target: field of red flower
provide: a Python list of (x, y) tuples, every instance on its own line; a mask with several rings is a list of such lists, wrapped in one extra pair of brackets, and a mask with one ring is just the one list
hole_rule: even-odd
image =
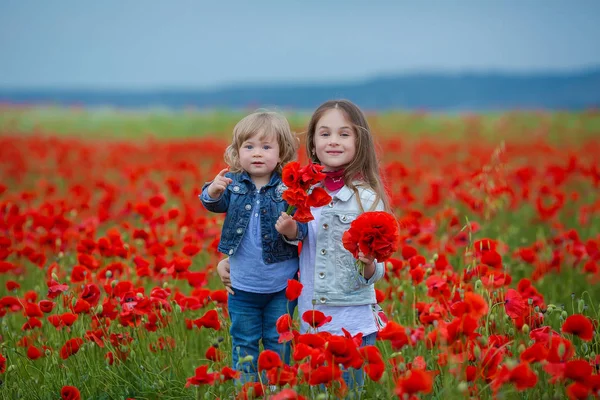
[[(206, 213), (197, 198), (203, 183), (223, 168), (222, 153), (229, 140), (228, 132), (168, 139), (158, 126), (152, 137), (114, 138), (72, 136), (40, 126), (24, 134), (17, 124), (0, 124), (0, 390), (3, 398), (44, 399), (115, 399), (252, 398), (285, 399), (318, 398), (323, 383), (332, 396), (343, 397), (339, 366), (363, 366), (368, 375), (365, 398), (433, 399), (464, 398), (600, 398), (600, 285), (600, 139), (600, 114), (591, 112), (556, 118), (551, 114), (528, 114), (526, 124), (516, 115), (458, 117), (458, 123), (433, 125), (425, 132), (390, 126), (390, 116), (370, 116), (379, 138), (381, 164), (400, 228), (401, 247), (388, 264), (385, 279), (376, 284), (378, 299), (389, 319), (375, 346), (358, 349), (353, 337), (335, 337), (317, 332), (299, 335), (297, 321), (279, 320), (280, 339), (293, 341), (293, 364), (283, 365), (277, 355), (264, 351), (257, 361), (266, 381), (236, 388), (230, 366), (231, 343), (228, 332), (227, 298), (214, 269), (221, 256), (216, 250), (223, 216)], [(422, 122), (433, 116), (410, 115)]]

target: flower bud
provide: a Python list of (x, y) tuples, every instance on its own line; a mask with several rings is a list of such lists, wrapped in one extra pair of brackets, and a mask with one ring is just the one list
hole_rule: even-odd
[(108, 270), (105, 275), (107, 278), (111, 278), (113, 275), (112, 271), (110, 270)]
[(254, 357), (252, 355), (248, 355), (244, 357), (239, 359), (238, 362), (239, 364), (250, 363), (254, 360)]
[(562, 317), (562, 318), (566, 319), (568, 317), (568, 313), (566, 311), (562, 311), (561, 315)]
[(532, 298), (528, 298), (527, 303), (528, 301), (528, 305), (532, 305), (533, 303), (533, 299)]
[(585, 305), (585, 303), (583, 299), (579, 299), (578, 302), (578, 311), (580, 314), (583, 313)]
[(565, 344), (562, 342), (561, 342), (558, 347), (557, 352), (560, 358), (562, 358), (564, 356), (566, 349)]
[(482, 279), (478, 279), (475, 283), (475, 289), (478, 291), (482, 289), (483, 285), (482, 281), (480, 280)]
[(143, 298), (143, 294), (139, 292), (137, 294), (136, 292), (136, 296), (138, 299), (142, 299)]
[(458, 383), (457, 389), (462, 393), (466, 393), (468, 390), (468, 386), (467, 382), (463, 381), (462, 381)]
[(528, 324), (524, 324), (521, 329), (522, 332), (526, 335), (528, 335), (530, 331), (530, 328)]

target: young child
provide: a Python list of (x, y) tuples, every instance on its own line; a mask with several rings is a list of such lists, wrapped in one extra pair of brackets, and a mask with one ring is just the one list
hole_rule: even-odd
[[(289, 363), (289, 345), (279, 344), (276, 323), (278, 318), (286, 313), (293, 313), (297, 302), (288, 302), (285, 295), (288, 279), (294, 279), (298, 270), (298, 247), (284, 240), (283, 235), (290, 241), (301, 241), (307, 233), (307, 224), (299, 224), (290, 219), (276, 224), (281, 213), (287, 210), (288, 205), (282, 198), (284, 187), (281, 180), (282, 165), (296, 158), (297, 142), (285, 117), (273, 112), (256, 112), (242, 119), (234, 128), (232, 144), (225, 150), (225, 161), (230, 167), (219, 172), (212, 182), (205, 184), (200, 199), (207, 210), (226, 214), (218, 250), (230, 257), (230, 283), (228, 305), (231, 320), (232, 356), (233, 368), (242, 372), (241, 382), (256, 381), (260, 339), (265, 348), (279, 353), (285, 361)], [(249, 355), (253, 357), (251, 362), (237, 363), (243, 358)]]
[[(331, 321), (318, 330), (343, 335), (342, 327), (354, 335), (363, 333), (362, 346), (374, 345), (378, 329), (372, 308), (376, 303), (374, 283), (384, 276), (384, 265), (359, 253), (359, 259), (365, 264), (364, 276), (359, 274), (352, 254), (345, 249), (342, 243), (342, 234), (350, 228), (350, 223), (365, 211), (389, 210), (387, 197), (381, 181), (373, 138), (365, 116), (357, 106), (346, 100), (324, 102), (314, 113), (309, 123), (306, 141), (306, 151), (313, 162), (321, 164), (326, 175), (323, 185), (332, 197), (332, 202), (327, 206), (310, 209), (315, 219), (308, 223), (308, 234), (304, 240), (300, 260), (300, 279), (304, 287), (298, 300), (299, 316), (310, 310), (318, 310), (331, 317)], [(364, 384), (363, 370), (344, 372), (344, 379), (350, 389), (360, 390)], [(301, 333), (307, 332), (309, 326), (302, 320)], [(292, 218), (281, 214), (279, 221), (283, 222)]]

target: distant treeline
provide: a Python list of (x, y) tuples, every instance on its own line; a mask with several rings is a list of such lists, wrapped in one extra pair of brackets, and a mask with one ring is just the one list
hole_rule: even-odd
[(96, 106), (108, 106), (134, 108), (159, 106), (178, 109), (187, 107), (206, 108), (254, 108), (264, 106), (275, 106), (282, 109), (313, 109), (324, 101), (334, 98), (349, 98), (365, 109), (378, 111), (394, 109), (445, 111), (526, 109), (579, 110), (600, 106), (600, 68), (591, 70), (569, 73), (546, 73), (524, 74), (489, 73), (439, 74), (416, 74), (379, 77), (354, 83), (311, 84), (270, 84), (242, 85), (210, 90), (96, 90), (78, 89), (72, 90), (50, 89), (0, 89), (0, 102), (6, 103)]

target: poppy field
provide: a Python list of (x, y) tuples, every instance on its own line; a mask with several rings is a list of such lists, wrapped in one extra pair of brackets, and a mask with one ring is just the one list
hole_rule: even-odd
[[(315, 331), (300, 335), (297, 320), (281, 318), (277, 327), (283, 341), (292, 341), (293, 361), (285, 366), (277, 354), (265, 350), (257, 359), (262, 382), (237, 386), (231, 364), (227, 294), (216, 273), (216, 263), (224, 257), (217, 250), (223, 216), (206, 212), (198, 198), (202, 185), (224, 167), (223, 152), (230, 140), (231, 129), (243, 114), (223, 112), (94, 113), (77, 109), (43, 110), (2, 106), (0, 122), (0, 395), (12, 399), (319, 399), (345, 397), (346, 388), (341, 377), (341, 368), (362, 366), (366, 373), (364, 399), (469, 399), (588, 399), (600, 397), (600, 146), (600, 114), (597, 110), (578, 113), (517, 112), (488, 115), (436, 115), (424, 113), (384, 113), (368, 115), (378, 144), (382, 173), (400, 229), (400, 247), (386, 266), (386, 276), (376, 284), (377, 298), (389, 321), (378, 334), (377, 346), (357, 347), (360, 338), (332, 336), (320, 331), (328, 316), (310, 319)], [(293, 131), (304, 132), (309, 115), (289, 114)], [(302, 288), (294, 283), (287, 294), (295, 297)], [(298, 161), (307, 163), (301, 146)]]

